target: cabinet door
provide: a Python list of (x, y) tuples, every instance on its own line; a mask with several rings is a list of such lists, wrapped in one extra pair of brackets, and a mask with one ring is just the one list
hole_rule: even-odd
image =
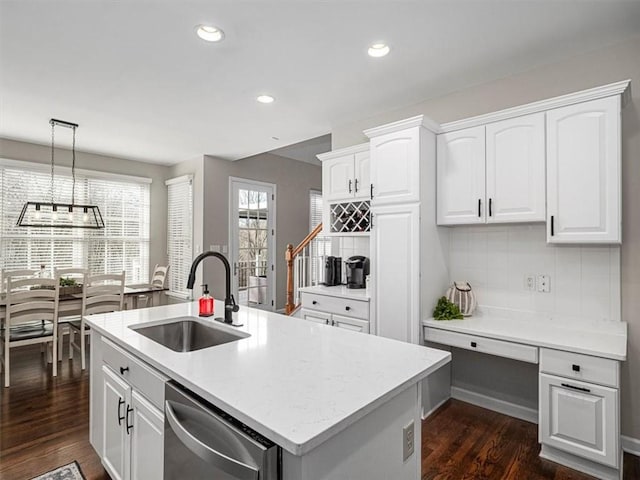
[(537, 113), (490, 124), (486, 126), (486, 187), (487, 223), (524, 222), (545, 221), (546, 216), (545, 207), (545, 113)]
[(437, 140), (437, 224), (442, 225), (469, 224), (484, 223), (486, 210), (485, 201), (485, 127), (481, 126), (438, 135)]
[(540, 420), (541, 442), (567, 452), (616, 468), (619, 462), (619, 447), (618, 390), (597, 385), (544, 374), (540, 374)]
[(398, 132), (391, 133), (372, 138), (370, 142), (371, 163), (372, 205), (400, 204), (420, 201), (419, 165), (420, 157), (420, 127), (415, 127)]
[(420, 283), (419, 268), (420, 262), (419, 239), (420, 220), (418, 204), (381, 207), (376, 207), (373, 211), (373, 228), (371, 234), (371, 250), (372, 254), (371, 267), (371, 279), (373, 291), (372, 300), (372, 310), (376, 335), (413, 343), (419, 343), (420, 335), (420, 320), (419, 316), (420, 296)]
[(102, 366), (103, 384), (103, 442), (102, 463), (113, 480), (123, 480), (128, 478), (129, 452), (129, 441), (125, 426), (127, 407), (130, 402), (131, 387), (117, 376), (108, 366)]
[(132, 395), (132, 404), (133, 410), (131, 423), (134, 427), (130, 429), (131, 441), (131, 454), (130, 479), (135, 480), (158, 479), (163, 478), (164, 439), (164, 414), (138, 393), (134, 391)]
[(323, 161), (322, 165), (323, 185), (323, 200), (328, 201), (350, 199), (354, 194), (354, 156), (351, 154), (341, 157)]
[(303, 319), (314, 322), (324, 324), (331, 324), (331, 314), (323, 312), (316, 311), (302, 308), (301, 313)]
[(370, 158), (370, 152), (368, 151), (356, 153), (354, 157), (354, 172), (355, 177), (354, 186), (354, 190), (355, 198), (358, 199), (368, 200), (370, 197), (371, 175), (370, 169), (371, 165)]
[(560, 108), (547, 112), (547, 240), (552, 243), (617, 243), (621, 242), (620, 191), (621, 174), (620, 165), (620, 96), (615, 96)]
[(369, 322), (367, 321), (343, 316), (334, 314), (332, 317), (333, 325), (340, 328), (343, 328), (358, 332), (369, 333)]

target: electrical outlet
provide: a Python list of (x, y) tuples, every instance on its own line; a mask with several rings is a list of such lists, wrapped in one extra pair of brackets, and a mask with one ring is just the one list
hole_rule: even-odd
[(228, 249), (227, 245), (222, 245), (221, 249), (223, 254), (227, 254), (228, 253)]
[(529, 275), (525, 275), (524, 284), (525, 289), (527, 290), (534, 291), (536, 288), (536, 279), (534, 275), (528, 274)]
[(414, 453), (415, 445), (415, 439), (414, 422), (412, 422), (403, 428), (403, 461), (405, 461)]
[(538, 275), (537, 278), (537, 290), (538, 292), (549, 293), (550, 291), (550, 277), (547, 275)]

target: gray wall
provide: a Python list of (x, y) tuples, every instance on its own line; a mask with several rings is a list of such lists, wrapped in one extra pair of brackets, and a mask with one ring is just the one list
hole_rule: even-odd
[[(286, 267), (284, 257), (287, 243), (297, 245), (309, 232), (309, 190), (314, 189), (321, 189), (321, 167), (267, 153), (232, 162), (208, 156), (204, 156), (204, 238), (203, 243), (205, 250), (211, 245), (228, 245), (229, 241), (228, 217), (229, 205), (229, 176), (277, 184), (276, 204), (277, 217), (276, 222), (276, 308), (283, 308), (286, 300)], [(212, 288), (213, 295), (217, 298), (224, 298), (224, 277), (222, 264), (210, 262), (205, 265), (205, 280)]]
[(367, 139), (362, 134), (363, 129), (424, 113), (436, 121), (442, 123), (468, 117), (626, 79), (632, 79), (632, 101), (623, 111), (622, 153), (623, 165), (623, 241), (621, 249), (622, 279), (622, 310), (623, 320), (629, 323), (628, 360), (624, 363), (622, 371), (622, 433), (640, 440), (640, 314), (640, 229), (640, 216), (637, 210), (640, 203), (640, 37), (634, 37), (628, 41), (594, 52), (492, 82), (467, 89), (401, 109), (385, 113), (353, 123), (336, 127), (332, 132), (333, 149), (361, 143)]
[[(90, 170), (151, 178), (150, 195), (150, 269), (157, 263), (166, 264), (166, 249), (167, 197), (164, 181), (168, 178), (169, 168), (165, 166), (77, 151), (76, 164), (77, 168)], [(50, 147), (41, 145), (0, 138), (0, 157), (9, 159), (27, 161), (37, 163), (50, 163)], [(71, 167), (71, 154), (69, 150), (56, 148), (55, 165)]]

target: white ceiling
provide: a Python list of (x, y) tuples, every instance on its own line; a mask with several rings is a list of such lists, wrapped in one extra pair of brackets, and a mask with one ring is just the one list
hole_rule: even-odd
[[(238, 159), (326, 134), (335, 126), (614, 43), (640, 31), (640, 1), (537, 0), (415, 1), (199, 1), (1, 0), (0, 5), (0, 136), (44, 144), (49, 141), (49, 117), (80, 123), (77, 149), (158, 163), (171, 164), (203, 154)], [(203, 23), (215, 24), (224, 30), (227, 38), (220, 44), (205, 43), (194, 34), (194, 26)], [(367, 45), (381, 39), (392, 46), (389, 56), (377, 60), (366, 56)], [(257, 104), (254, 97), (266, 91), (277, 98), (272, 105)]]

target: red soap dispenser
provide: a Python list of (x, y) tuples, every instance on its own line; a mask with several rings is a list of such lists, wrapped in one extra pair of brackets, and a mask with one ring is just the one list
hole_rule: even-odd
[(204, 286), (203, 296), (199, 300), (199, 316), (206, 317), (212, 316), (214, 313), (214, 301), (213, 297), (209, 294), (208, 285), (204, 283), (203, 288)]

